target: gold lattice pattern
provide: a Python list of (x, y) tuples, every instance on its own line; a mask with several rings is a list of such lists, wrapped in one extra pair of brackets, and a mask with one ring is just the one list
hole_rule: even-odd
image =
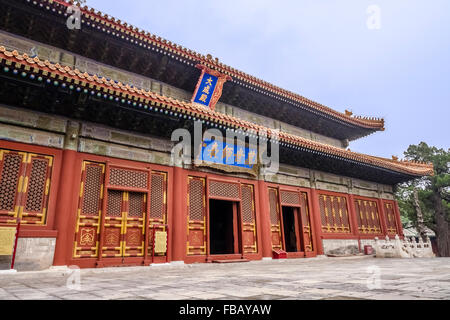
[(0, 210), (9, 211), (14, 211), (15, 207), (15, 202), (18, 185), (19, 178), (20, 174), (20, 169), (22, 161), (22, 156), (18, 154), (12, 153), (6, 153), (4, 157), (3, 167), (1, 172), (0, 189)]
[(269, 204), (271, 223), (274, 225), (278, 225), (280, 221), (278, 209), (278, 194), (277, 190), (273, 189), (269, 189)]
[(210, 194), (211, 196), (228, 198), (235, 199), (239, 199), (239, 185), (237, 184), (231, 183), (227, 183), (215, 181), (211, 181), (210, 184)]
[(322, 231), (326, 233), (350, 233), (350, 224), (347, 206), (347, 199), (343, 196), (339, 196), (325, 195), (321, 194), (319, 197), (319, 204), (321, 217), (322, 227)]
[(355, 206), (357, 219), (358, 223), (359, 231), (364, 234), (377, 234), (381, 233), (381, 225), (380, 220), (377, 203), (374, 201), (363, 200), (357, 199), (359, 200), (355, 200)]
[(84, 187), (84, 194), (82, 208), (82, 215), (90, 215), (94, 216), (98, 215), (100, 208), (100, 198), (102, 182), (102, 167), (95, 165), (86, 165), (86, 181)]
[(299, 193), (295, 192), (285, 191), (281, 191), (281, 200), (282, 204), (298, 205), (300, 204), (300, 200)]
[(120, 217), (122, 214), (122, 199), (123, 195), (122, 191), (110, 190), (108, 191), (107, 216), (116, 217)]
[(244, 223), (254, 223), (255, 221), (254, 211), (253, 196), (252, 187), (250, 186), (243, 185), (241, 188), (242, 196), (242, 200), (241, 204), (242, 208), (242, 218)]
[(144, 206), (145, 202), (145, 194), (143, 193), (130, 192), (129, 195), (129, 203), (128, 201), (129, 207), (128, 216), (131, 217), (136, 217), (141, 218), (145, 210)]
[(189, 186), (189, 219), (192, 221), (204, 221), (204, 189), (203, 180), (199, 179), (190, 179)]
[(150, 214), (151, 219), (163, 219), (165, 215), (165, 178), (163, 174), (156, 173), (151, 175), (151, 198), (150, 207), (151, 205)]
[(394, 206), (390, 203), (386, 203), (384, 204), (386, 216), (387, 232), (390, 234), (397, 234), (398, 232), (397, 228), (396, 217), (394, 209)]
[(148, 174), (147, 172), (132, 170), (123, 169), (115, 168), (110, 168), (110, 185), (117, 186), (137, 188), (146, 189), (148, 188)]
[(29, 186), (27, 197), (26, 205), (25, 209), (29, 212), (41, 212), (44, 198), (46, 183), (48, 163), (48, 160), (40, 159), (33, 159), (31, 165), (31, 170)]

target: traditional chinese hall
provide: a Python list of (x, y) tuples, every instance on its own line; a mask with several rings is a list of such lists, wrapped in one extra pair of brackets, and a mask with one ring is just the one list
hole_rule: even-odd
[[(285, 253), (288, 259), (311, 258), (351, 247), (361, 251), (376, 238), (403, 236), (399, 209), (393, 193), (396, 184), (434, 173), (432, 165), (377, 157), (350, 151), (351, 142), (373, 134), (386, 134), (384, 119), (358, 116), (348, 111), (339, 111), (225, 65), (219, 59), (190, 50), (92, 8), (79, 7), (80, 29), (67, 28), (69, 2), (61, 0), (0, 0), (0, 227), (20, 227), (14, 266), (18, 271), (47, 269), (53, 266), (79, 266), (83, 268), (146, 266), (154, 264), (231, 262), (271, 259)], [(172, 151), (179, 141), (172, 141), (172, 134), (180, 129), (191, 134), (191, 156), (175, 162)], [(229, 132), (246, 136), (245, 145), (203, 137), (205, 131), (213, 130), (225, 136)], [(279, 166), (274, 174), (268, 174), (258, 155), (263, 152), (279, 155)], [(0, 266), (11, 258), (7, 254), (0, 257)], [(204, 158), (196, 162), (196, 152)], [(198, 128), (202, 138), (196, 140)]]

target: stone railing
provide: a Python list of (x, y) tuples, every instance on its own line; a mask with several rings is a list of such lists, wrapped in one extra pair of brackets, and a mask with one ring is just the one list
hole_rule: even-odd
[(432, 258), (436, 256), (433, 252), (431, 242), (428, 236), (425, 243), (420, 236), (418, 242), (413, 238), (409, 238), (405, 237), (402, 241), (397, 234), (394, 239), (390, 240), (388, 235), (385, 240), (380, 240), (377, 238), (375, 238), (375, 243), (374, 248), (376, 252), (376, 257), (379, 258)]

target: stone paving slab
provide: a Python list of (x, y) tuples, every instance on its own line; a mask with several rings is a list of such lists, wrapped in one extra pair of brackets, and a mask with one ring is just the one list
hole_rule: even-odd
[(422, 259), (378, 259), (370, 257), (336, 258), (320, 258), (311, 259), (278, 260), (231, 264), (221, 264), (167, 265), (155, 267), (88, 269), (75, 271), (62, 268), (40, 272), (0, 274), (0, 300), (135, 300), (145, 299), (152, 300), (311, 300), (323, 299), (346, 300), (368, 299), (373, 300), (450, 300), (450, 258)]

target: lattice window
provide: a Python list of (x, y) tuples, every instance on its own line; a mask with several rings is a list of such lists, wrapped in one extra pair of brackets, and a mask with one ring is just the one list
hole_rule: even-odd
[(282, 191), (281, 192), (281, 200), (282, 204), (291, 205), (299, 205), (300, 203), (300, 197), (298, 192)]
[(304, 236), (305, 246), (305, 250), (306, 252), (310, 252), (314, 251), (313, 245), (312, 232), (310, 218), (308, 202), (307, 194), (302, 192), (301, 194), (300, 201), (300, 212), (302, 221)]
[(143, 189), (148, 189), (148, 182), (149, 176), (148, 172), (118, 168), (110, 168), (110, 177), (109, 181), (110, 185), (115, 186), (127, 187)]
[(206, 200), (206, 183), (204, 178), (190, 177), (188, 179), (188, 195), (189, 217), (187, 232), (188, 236), (187, 247), (187, 254), (191, 256), (196, 255), (205, 255), (207, 250), (206, 239), (207, 237), (205, 216)]
[[(8, 212), (15, 211), (16, 209), (18, 193), (18, 186), (21, 175), (22, 164), (24, 155), (17, 153), (8, 152), (7, 154), (4, 150), (0, 150), (0, 156), (2, 156), (2, 161), (0, 161), (0, 172), (1, 176), (0, 183), (0, 212), (4, 211)], [(2, 214), (0, 213), (0, 217)]]
[(231, 183), (227, 183), (215, 181), (210, 181), (210, 188), (209, 192), (210, 196), (216, 197), (220, 197), (234, 199), (239, 199), (239, 185), (237, 184)]
[(99, 247), (99, 237), (101, 218), (100, 214), (102, 205), (104, 185), (104, 178), (105, 164), (89, 162), (83, 162), (82, 180), (80, 188), (79, 211), (75, 236), (74, 258), (93, 258), (98, 257)]
[(128, 213), (128, 217), (134, 217), (141, 218), (145, 213), (145, 194), (143, 193), (130, 192), (128, 202), (129, 206)]
[(46, 186), (47, 174), (48, 163), (48, 159), (33, 159), (31, 162), (31, 171), (26, 203), (25, 210), (29, 212), (41, 212), (44, 204), (44, 195)]
[(0, 150), (0, 219), (8, 223), (16, 223), (16, 218), (20, 216), (22, 224), (37, 225), (44, 225), (47, 217), (47, 206), (49, 194), (51, 171), (53, 161), (53, 157), (5, 150)]
[(350, 233), (350, 225), (346, 198), (343, 196), (339, 196), (319, 194), (319, 204), (321, 217), (322, 229), (323, 233)]
[(278, 199), (278, 193), (276, 189), (269, 189), (269, 204), (271, 223), (274, 225), (278, 225), (280, 222), (279, 212), (278, 205), (279, 200)]
[(165, 220), (166, 216), (166, 199), (167, 195), (166, 190), (166, 173), (152, 173), (151, 178), (151, 198), (150, 207), (151, 205), (150, 213), (150, 217), (153, 219)]
[(101, 196), (103, 180), (103, 166), (96, 164), (86, 164), (86, 175), (85, 182), (83, 186), (85, 190), (82, 190), (83, 198), (81, 212), (83, 215), (98, 216), (101, 206)]
[(379, 234), (382, 232), (378, 206), (376, 201), (365, 200), (359, 199), (355, 199), (355, 211), (357, 216), (358, 228), (360, 233), (365, 234)]
[(190, 179), (189, 184), (189, 219), (192, 221), (204, 221), (204, 181), (201, 179), (197, 179), (193, 178), (195, 179)]
[(254, 209), (253, 196), (253, 190), (252, 186), (246, 185), (242, 185), (241, 189), (242, 195), (242, 200), (241, 204), (242, 210), (242, 218), (244, 223), (254, 223), (255, 221)]
[(121, 217), (122, 215), (122, 210), (123, 192), (121, 191), (113, 190), (109, 190), (108, 193), (107, 208), (106, 213), (107, 211), (107, 216), (114, 217)]
[(327, 217), (327, 212), (325, 208), (326, 196), (322, 195), (319, 195), (319, 203), (321, 219), (322, 226), (323, 228), (329, 225)]

